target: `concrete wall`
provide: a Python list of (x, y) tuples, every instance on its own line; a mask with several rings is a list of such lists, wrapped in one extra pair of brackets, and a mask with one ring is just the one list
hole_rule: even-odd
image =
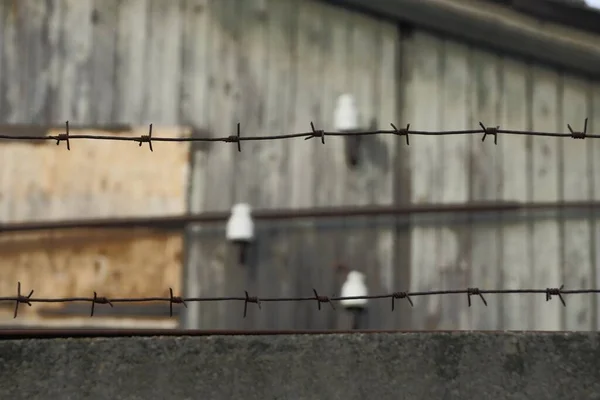
[(286, 399), (361, 399), (537, 399), (564, 398), (574, 400), (600, 398), (600, 335), (588, 333), (382, 333), (378, 334), (356, 334), (256, 336), (231, 336), (18, 340), (0, 340), (0, 398), (5, 399), (182, 399), (242, 399), (247, 400)]

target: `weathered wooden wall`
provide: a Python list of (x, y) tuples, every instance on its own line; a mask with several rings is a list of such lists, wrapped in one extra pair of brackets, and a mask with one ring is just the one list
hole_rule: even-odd
[[(424, 130), (477, 128), (478, 122), (516, 129), (565, 130), (567, 121), (580, 130), (585, 116), (589, 116), (591, 130), (600, 130), (600, 86), (586, 79), (415, 30), (399, 33), (396, 24), (314, 1), (286, 0), (103, 0), (3, 1), (0, 10), (0, 89), (0, 121), (9, 122), (153, 123), (187, 125), (206, 129), (214, 136), (230, 135), (239, 121), (246, 136), (308, 130), (312, 120), (318, 128), (332, 129), (334, 101), (339, 94), (349, 91), (356, 96), (365, 126), (373, 117), (382, 129), (392, 122)], [(497, 146), (479, 136), (413, 137), (409, 148), (392, 137), (369, 137), (362, 143), (360, 164), (352, 170), (345, 165), (342, 140), (333, 138), (325, 143), (298, 140), (244, 143), (242, 154), (226, 143), (195, 146), (191, 169), (189, 207), (192, 212), (228, 209), (234, 202), (247, 201), (257, 208), (495, 200), (550, 201), (600, 198), (594, 141), (501, 136)], [(370, 230), (356, 229), (327, 236), (306, 233), (302, 240), (291, 240), (284, 226), (265, 233), (276, 255), (266, 256), (256, 274), (234, 266), (226, 244), (210, 230), (194, 228), (189, 237), (187, 295), (237, 294), (244, 289), (269, 296), (311, 293), (312, 287), (327, 294), (338, 287), (329, 264), (342, 258), (368, 273), (372, 291), (466, 287), (589, 286), (600, 284), (595, 243), (600, 227), (596, 221), (555, 219), (524, 222), (425, 226), (415, 221), (412, 231), (383, 223)], [(401, 306), (391, 319), (380, 309), (374, 310), (375, 327), (589, 329), (599, 326), (600, 308), (585, 296), (571, 296), (567, 310), (541, 296), (516, 296), (490, 299), (490, 306), (466, 308), (464, 297), (445, 299), (425, 298), (413, 309)], [(259, 313), (240, 322), (238, 305), (190, 305), (189, 327), (250, 327), (332, 326), (339, 323), (308, 305), (278, 305), (275, 314)], [(165, 160), (146, 152), (158, 170), (168, 164)], [(307, 221), (303, 233), (316, 229), (314, 221)]]
[[(532, 64), (418, 32), (404, 43), (405, 73), (403, 118), (417, 129), (440, 130), (475, 128), (479, 122), (508, 129), (567, 132), (567, 123), (582, 131), (585, 117), (589, 117), (591, 132), (600, 129), (599, 85), (582, 77)], [(496, 147), (491, 140), (481, 143), (481, 136), (413, 137), (409, 154), (413, 173), (411, 198), (413, 202), (466, 202), (482, 200), (565, 201), (597, 199), (597, 173), (594, 158), (595, 141), (517, 136), (500, 136)], [(412, 240), (411, 285), (416, 290), (464, 286), (496, 288), (507, 287), (536, 288), (557, 287), (564, 283), (566, 288), (591, 288), (597, 273), (592, 219), (554, 219), (541, 221), (504, 224), (492, 224), (474, 229), (457, 229), (446, 227), (413, 228)], [(451, 302), (428, 304), (412, 314), (414, 327), (424, 327), (426, 315), (439, 315), (438, 328), (574, 329), (589, 330), (597, 326), (592, 297), (571, 296), (565, 309), (557, 302), (546, 302), (543, 296), (515, 296), (504, 297), (477, 311), (465, 308), (461, 297), (456, 306)]]
[[(180, 214), (185, 212), (189, 170), (190, 145), (183, 143), (154, 143), (154, 153), (132, 142), (71, 140), (71, 151), (67, 151), (65, 143), (58, 147), (52, 142), (0, 141), (0, 218), (1, 222), (25, 222), (67, 219)], [(168, 296), (170, 286), (179, 294), (183, 260), (183, 233), (123, 229), (119, 230), (61, 230), (33, 233), (0, 233), (0, 268), (2, 272), (0, 292), (7, 296), (15, 293), (17, 281), (22, 282), (24, 292), (34, 289), (38, 297), (90, 297), (96, 290), (101, 296), (125, 297)], [(84, 130), (72, 129), (71, 134), (137, 136), (147, 133), (147, 127), (122, 131)], [(185, 137), (191, 135), (188, 128), (158, 128), (154, 130), (165, 137)], [(24, 309), (18, 323), (33, 318), (45, 305)], [(23, 133), (44, 134), (43, 128), (23, 128)], [(57, 135), (60, 131), (46, 130), (47, 135)]]
[[(209, 42), (191, 50), (206, 52), (195, 57), (208, 63), (203, 65), (209, 78), (203, 103), (194, 109), (204, 111), (203, 121), (214, 134), (219, 136), (233, 132), (236, 122), (241, 121), (243, 134), (249, 136), (309, 130), (311, 120), (317, 127), (332, 130), (335, 99), (344, 92), (354, 93), (357, 99), (363, 124), (368, 125), (373, 118), (383, 128), (396, 119), (398, 32), (394, 24), (312, 1), (268, 1), (262, 2), (225, 0), (205, 2), (205, 10), (191, 22), (198, 37), (205, 34)], [(331, 206), (350, 204), (388, 204), (393, 201), (395, 142), (391, 137), (371, 137), (364, 140), (359, 167), (352, 169), (346, 167), (342, 140), (330, 140), (324, 145), (317, 141), (296, 140), (244, 143), (242, 152), (238, 153), (233, 146), (216, 143), (197, 152), (194, 163), (190, 207), (195, 212), (228, 209), (234, 202), (247, 201), (255, 208)], [(338, 248), (347, 247), (358, 267), (367, 272), (376, 289), (391, 290), (393, 279), (392, 265), (394, 232), (387, 226), (369, 236), (360, 231), (347, 232), (350, 242), (346, 243), (333, 236), (328, 240), (320, 240), (315, 236), (300, 242), (280, 233), (269, 235), (271, 244), (280, 256), (263, 261), (273, 266), (257, 268), (255, 277), (229, 259), (225, 242), (218, 245), (198, 238), (189, 247), (190, 277), (187, 282), (189, 295), (223, 295), (247, 290), (269, 296), (282, 296), (311, 292), (313, 284), (318, 291), (333, 293), (336, 284), (330, 264), (335, 261), (331, 257)], [(194, 308), (188, 326), (205, 327), (278, 327), (323, 326), (328, 318), (308, 304), (278, 304), (271, 315), (259, 313), (240, 323), (238, 305), (215, 305)], [(314, 223), (306, 221), (306, 230)]]

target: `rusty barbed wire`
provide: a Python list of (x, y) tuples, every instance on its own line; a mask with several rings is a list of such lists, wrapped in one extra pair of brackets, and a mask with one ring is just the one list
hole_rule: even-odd
[(325, 136), (360, 136), (383, 135), (393, 135), (405, 137), (406, 145), (410, 145), (409, 135), (437, 136), (452, 135), (475, 135), (482, 134), (482, 142), (489, 136), (493, 136), (495, 146), (499, 135), (517, 135), (570, 138), (577, 139), (600, 138), (600, 134), (588, 134), (587, 129), (588, 118), (585, 118), (583, 131), (573, 130), (570, 124), (566, 124), (569, 132), (551, 132), (501, 129), (500, 126), (487, 126), (480, 122), (478, 129), (435, 131), (426, 131), (410, 130), (410, 123), (404, 128), (398, 129), (395, 124), (391, 123), (392, 130), (355, 131), (351, 132), (330, 132), (315, 128), (314, 123), (310, 122), (311, 130), (306, 132), (266, 136), (241, 136), (241, 123), (237, 124), (236, 134), (222, 137), (199, 138), (195, 137), (182, 137), (178, 138), (153, 136), (153, 124), (149, 125), (148, 135), (133, 136), (70, 134), (69, 122), (65, 122), (65, 132), (57, 135), (36, 136), (18, 135), (8, 135), (0, 134), (0, 140), (47, 141), (56, 141), (57, 146), (62, 142), (66, 143), (67, 150), (71, 150), (71, 140), (78, 139), (123, 141), (136, 142), (141, 147), (144, 143), (148, 143), (149, 150), (153, 152), (153, 143), (158, 142), (220, 142), (236, 144), (237, 150), (241, 153), (241, 141), (258, 141), (303, 138), (307, 140), (317, 138), (325, 145)]
[(243, 302), (243, 317), (246, 317), (249, 304), (255, 304), (261, 310), (261, 304), (267, 302), (316, 302), (319, 311), (322, 304), (329, 304), (334, 311), (335, 309), (334, 303), (346, 300), (391, 300), (391, 311), (395, 310), (396, 300), (405, 300), (414, 308), (413, 298), (423, 296), (450, 295), (467, 295), (467, 306), (472, 307), (472, 296), (478, 296), (484, 306), (488, 306), (488, 302), (484, 295), (493, 294), (544, 294), (547, 302), (554, 297), (558, 297), (562, 305), (566, 307), (566, 302), (564, 296), (578, 294), (600, 294), (600, 289), (564, 289), (564, 285), (555, 288), (533, 289), (482, 289), (475, 287), (471, 287), (464, 289), (420, 291), (409, 292), (405, 291), (362, 296), (326, 296), (320, 295), (315, 288), (312, 296), (294, 297), (265, 297), (251, 296), (246, 290), (242, 296), (208, 297), (194, 297), (184, 298), (180, 296), (175, 296), (172, 288), (169, 288), (169, 297), (110, 298), (103, 297), (94, 292), (92, 297), (38, 298), (33, 298), (34, 290), (30, 291), (28, 295), (23, 295), (21, 291), (21, 282), (17, 283), (17, 291), (16, 296), (0, 297), (0, 302), (14, 302), (14, 319), (18, 316), (19, 304), (25, 304), (31, 307), (33, 303), (65, 303), (84, 302), (91, 303), (90, 312), (90, 317), (93, 317), (96, 305), (107, 305), (112, 308), (119, 303), (139, 303), (156, 302), (169, 303), (169, 316), (173, 317), (173, 305), (183, 305), (186, 309), (188, 303), (219, 302)]

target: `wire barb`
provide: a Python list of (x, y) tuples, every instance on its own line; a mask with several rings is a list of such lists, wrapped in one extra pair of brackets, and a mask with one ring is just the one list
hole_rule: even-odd
[(95, 309), (95, 304), (108, 304), (112, 309), (113, 305), (112, 303), (108, 298), (104, 297), (98, 297), (96, 292), (94, 292), (94, 295), (92, 300), (90, 317), (93, 317)]
[(141, 135), (139, 139), (138, 138), (139, 143), (139, 147), (141, 147), (143, 143), (148, 143), (150, 151), (153, 152), (152, 139), (153, 124), (149, 124), (149, 131), (148, 135)]
[(408, 293), (406, 292), (396, 292), (392, 294), (391, 299), (391, 307), (393, 312), (395, 309), (395, 300), (398, 299), (402, 299), (406, 298), (408, 302), (409, 302), (411, 307), (415, 307)]
[(587, 128), (588, 118), (585, 118), (584, 123), (584, 127), (583, 131), (574, 131), (569, 123), (567, 126), (570, 132), (573, 139), (585, 139), (587, 136)]
[(248, 304), (251, 303), (257, 304), (257, 305), (260, 311), (261, 307), (261, 303), (259, 298), (250, 296), (249, 295), (247, 291), (245, 291), (244, 307), (243, 314), (243, 318), (246, 318)]
[(53, 138), (56, 139), (56, 143), (57, 147), (59, 145), (61, 141), (65, 141), (67, 146), (67, 150), (70, 150), (70, 146), (69, 123), (67, 120), (65, 123), (66, 129), (65, 133), (58, 134), (58, 135)]
[(407, 124), (406, 128), (399, 129), (392, 123), (390, 124), (394, 131), (394, 134), (400, 136), (405, 136), (406, 144), (406, 145), (410, 145), (409, 140), (409, 134), (410, 124)]
[(471, 307), (471, 296), (479, 296), (486, 307), (488, 305), (486, 300), (483, 296), (482, 291), (478, 288), (468, 288), (467, 291), (468, 307)]
[(546, 301), (550, 301), (552, 298), (552, 296), (558, 296), (560, 300), (564, 307), (566, 307), (566, 304), (562, 295), (563, 291), (564, 285), (562, 285), (558, 288), (547, 288), (546, 291)]
[(325, 144), (325, 136), (326, 134), (324, 130), (316, 130), (312, 121), (310, 123), (312, 133), (307, 137), (304, 139), (306, 140), (314, 138), (321, 138), (321, 143), (324, 144)]
[(321, 310), (321, 303), (329, 303), (329, 304), (334, 311), (335, 309), (335, 305), (334, 307), (333, 303), (329, 297), (325, 296), (320, 296), (317, 291), (313, 287), (314, 298), (317, 302), (318, 310)]
[(230, 143), (236, 143), (237, 145), (238, 152), (241, 152), (241, 127), (240, 123), (237, 123), (237, 126), (236, 135), (231, 135), (227, 137), (222, 139), (223, 142)]
[(494, 144), (497, 145), (497, 135), (499, 131), (500, 127), (499, 126), (493, 127), (487, 127), (481, 122), (479, 122), (480, 127), (481, 127), (484, 134), (482, 138), (482, 142), (484, 142), (486, 138), (487, 134), (494, 137)]
[(32, 306), (31, 301), (31, 296), (33, 295), (34, 291), (35, 290), (31, 290), (29, 294), (27, 296), (23, 296), (21, 293), (21, 282), (17, 282), (17, 296), (15, 300), (15, 304), (14, 313), (13, 319), (17, 317), (18, 313), (19, 304), (24, 303), (22, 304), (26, 304), (31, 307)]
[(170, 295), (169, 304), (169, 309), (170, 313), (169, 314), (171, 318), (173, 315), (173, 304), (182, 304), (187, 309), (187, 305), (185, 301), (182, 297), (173, 295), (173, 289), (169, 288)]

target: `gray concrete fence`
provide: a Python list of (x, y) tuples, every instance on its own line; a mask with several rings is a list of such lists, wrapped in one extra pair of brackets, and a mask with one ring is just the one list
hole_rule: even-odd
[(397, 333), (255, 336), (154, 337), (0, 340), (0, 399), (131, 399), (148, 400), (163, 399), (250, 400), (283, 399), (306, 400), (421, 399), (600, 399), (600, 334), (596, 333)]

